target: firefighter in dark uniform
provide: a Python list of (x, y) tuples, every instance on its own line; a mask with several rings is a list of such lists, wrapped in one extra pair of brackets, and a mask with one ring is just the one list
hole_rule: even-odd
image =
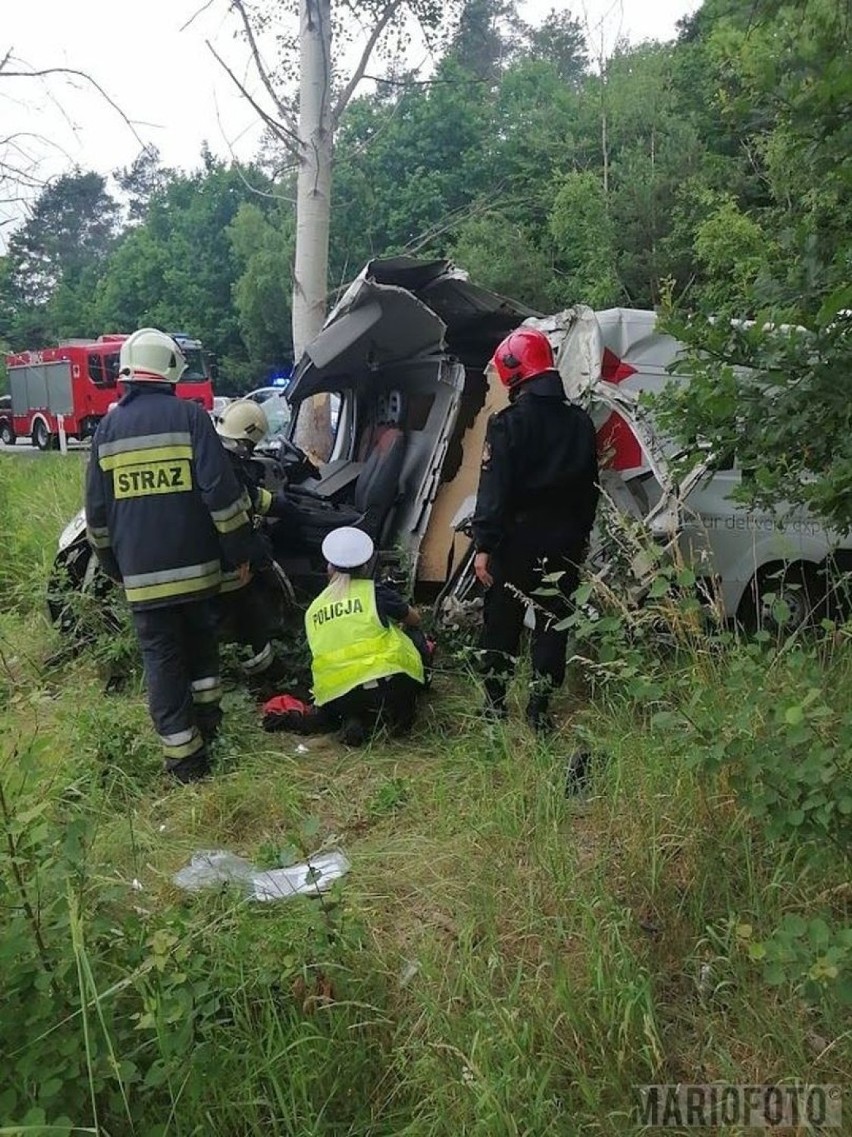
[(254, 525), (249, 576), (241, 575), (234, 564), (223, 565), (220, 603), (223, 614), (233, 625), (238, 640), (251, 646), (253, 655), (241, 665), (248, 679), (265, 681), (273, 677), (275, 657), (270, 637), (270, 625), (266, 602), (254, 575), (273, 565), (270, 544), (258, 530), (259, 520), (266, 517), (282, 520), (295, 537), (298, 533), (299, 511), (281, 490), (274, 493), (262, 485), (262, 469), (252, 458), (255, 446), (268, 434), (268, 421), (262, 408), (249, 398), (233, 401), (226, 407), (216, 427), (236, 477), (250, 501), (250, 516)]
[[(510, 405), (489, 419), (473, 525), (476, 576), (486, 588), (484, 626), (480, 644), (486, 694), (486, 714), (493, 719), (505, 717), (507, 681), (514, 669), (526, 607), (518, 592), (535, 603), (535, 627), (532, 633), (533, 682), (526, 714), (530, 725), (541, 731), (552, 725), (548, 711), (549, 695), (563, 682), (566, 664), (567, 633), (556, 626), (569, 612), (568, 601), (578, 585), (578, 575), (594, 520), (599, 493), (595, 429), (589, 414), (566, 399), (548, 338), (536, 329), (520, 327), (500, 343), (489, 365), (509, 392)], [(554, 585), (558, 596), (534, 596), (546, 577), (561, 573)]]
[(106, 573), (124, 587), (142, 651), (151, 717), (162, 744), (166, 770), (181, 782), (196, 780), (210, 772), (207, 744), (221, 724), (218, 646), (214, 601), (220, 589), (223, 556), (247, 575), (251, 533), (247, 497), (238, 484), (208, 414), (196, 403), (176, 398), (174, 388), (187, 364), (172, 337), (154, 329), (139, 329), (120, 348), (120, 376), (128, 392), (100, 423), (93, 438), (86, 488), (87, 535)]

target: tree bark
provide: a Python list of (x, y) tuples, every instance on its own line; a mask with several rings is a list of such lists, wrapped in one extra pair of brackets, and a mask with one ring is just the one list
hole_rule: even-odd
[(331, 0), (300, 0), (300, 52), (301, 64), (299, 118), (299, 135), (302, 145), (297, 184), (297, 212), (292, 319), (294, 354), (297, 361), (306, 345), (321, 329), (325, 316), (327, 282), (333, 136), (331, 110)]
[[(331, 0), (300, 0), (300, 63), (299, 138), (302, 144), (297, 184), (297, 212), (292, 311), (294, 360), (298, 361), (307, 345), (321, 329), (326, 313), (333, 137), (331, 106)], [(326, 449), (331, 431), (328, 396), (318, 396), (302, 407), (297, 421), (296, 440), (298, 445), (319, 455)]]

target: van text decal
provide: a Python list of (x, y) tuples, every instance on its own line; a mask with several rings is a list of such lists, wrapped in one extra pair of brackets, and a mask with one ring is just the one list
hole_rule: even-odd
[(816, 537), (824, 533), (822, 525), (811, 519), (797, 519), (786, 523), (769, 517), (762, 517), (749, 514), (723, 517), (718, 516), (712, 517), (704, 516), (701, 523), (705, 529), (717, 531), (723, 529), (735, 531), (794, 533), (793, 534)]

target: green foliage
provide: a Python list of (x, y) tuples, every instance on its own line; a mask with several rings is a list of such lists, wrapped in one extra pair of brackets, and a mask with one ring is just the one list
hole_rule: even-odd
[[(706, 273), (698, 292), (700, 315), (688, 321), (683, 311), (670, 327), (691, 345), (690, 388), (674, 397), (668, 420), (674, 435), (690, 444), (706, 439), (718, 454), (734, 455), (748, 475), (741, 492), (744, 500), (770, 505), (781, 501), (804, 504), (842, 532), (850, 530), (850, 412), (839, 377), (847, 371), (849, 351), (850, 261), (846, 223), (850, 202), (850, 181), (845, 156), (849, 129), (849, 26), (841, 6), (826, 0), (810, 0), (803, 4), (772, 3), (759, 6), (759, 21), (745, 35), (741, 19), (731, 13), (698, 29), (696, 44), (719, 82), (716, 99), (726, 130), (740, 138), (754, 172), (735, 200), (729, 193), (717, 199), (713, 212), (695, 227), (695, 252)], [(729, 321), (754, 316), (753, 327)]]
[(229, 237), (229, 226), (242, 203), (255, 200), (250, 184), (264, 185), (258, 172), (215, 164), (203, 173), (170, 178), (164, 190), (153, 195), (144, 224), (126, 232), (97, 287), (95, 306), (99, 327), (124, 329), (148, 325), (174, 330), (185, 330), (198, 337), (223, 360), (245, 361), (245, 350), (232, 300), (233, 281), (240, 275)]
[(290, 337), (292, 282), (290, 269), (294, 246), (293, 218), (290, 213), (265, 214), (255, 202), (245, 202), (240, 207), (229, 228), (231, 247), (239, 268), (239, 276), (233, 288), (233, 301), (238, 313), (241, 336), (250, 359), (268, 364), (280, 364), (292, 357)]
[(59, 284), (79, 284), (82, 275), (88, 268), (103, 265), (107, 258), (115, 234), (118, 206), (106, 191), (105, 179), (96, 173), (76, 171), (58, 179), (43, 191), (24, 226), (10, 238), (8, 253), (12, 268), (11, 284), (22, 303), (33, 305), (45, 305)]
[(540, 26), (528, 30), (529, 47), (528, 52), (531, 58), (544, 60), (554, 66), (560, 80), (564, 83), (578, 85), (585, 74), (587, 63), (587, 48), (581, 23), (567, 11), (560, 12), (552, 8)]
[(472, 218), (461, 225), (454, 243), (448, 251), (453, 261), (467, 270), (474, 281), (500, 294), (513, 297), (544, 313), (552, 306), (553, 299), (548, 288), (549, 266), (546, 256), (536, 247), (527, 231), (509, 217), (497, 212), (490, 211)]
[(615, 233), (600, 179), (593, 173), (570, 173), (557, 184), (550, 219), (550, 227), (558, 260), (566, 279), (560, 283), (562, 306), (567, 306), (580, 298), (592, 307), (612, 307), (618, 300), (620, 289), (615, 267), (616, 255)]
[(739, 499), (773, 509), (781, 502), (805, 505), (841, 533), (852, 530), (852, 410), (839, 377), (848, 363), (850, 334), (849, 319), (844, 313), (851, 294), (843, 288), (826, 301), (821, 312), (805, 326), (781, 326), (779, 313), (762, 312), (751, 327), (722, 317), (716, 320), (670, 321), (669, 328), (692, 345), (693, 353), (678, 369), (691, 376), (691, 382), (656, 401), (657, 413), (672, 434), (694, 447), (699, 441), (718, 456), (735, 454), (740, 467), (748, 473), (738, 491)]
[[(627, 609), (612, 591), (587, 582), (575, 594), (576, 610), (564, 619), (592, 672), (593, 679), (622, 712), (637, 715), (642, 728), (665, 745), (684, 771), (694, 771), (715, 791), (734, 793), (738, 808), (757, 826), (770, 848), (791, 849), (817, 880), (847, 863), (852, 849), (852, 706), (848, 697), (846, 654), (837, 644), (848, 644), (848, 633), (827, 622), (829, 641), (808, 643), (794, 634), (773, 647), (768, 631), (749, 642), (714, 624), (711, 611), (700, 604), (692, 569), (661, 565), (640, 611)], [(737, 933), (771, 985), (791, 983), (811, 1000), (824, 999), (843, 1006), (852, 1002), (852, 914), (823, 907), (809, 928), (800, 916), (786, 916), (777, 927), (764, 926), (760, 940), (748, 924)]]

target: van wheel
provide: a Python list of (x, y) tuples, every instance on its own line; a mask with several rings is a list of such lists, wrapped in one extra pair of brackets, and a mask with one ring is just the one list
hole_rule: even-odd
[(16, 436), (11, 424), (6, 420), (0, 420), (0, 440), (5, 445), (10, 446), (15, 444)]
[(38, 419), (34, 425), (32, 433), (32, 444), (41, 451), (47, 451), (53, 448), (53, 443), (54, 437), (49, 431), (43, 419)]
[(825, 587), (814, 566), (801, 563), (789, 565), (779, 564), (764, 566), (753, 578), (740, 604), (738, 620), (748, 632), (764, 630), (776, 638), (788, 635), (801, 628), (814, 624), (819, 617), (825, 598)]

